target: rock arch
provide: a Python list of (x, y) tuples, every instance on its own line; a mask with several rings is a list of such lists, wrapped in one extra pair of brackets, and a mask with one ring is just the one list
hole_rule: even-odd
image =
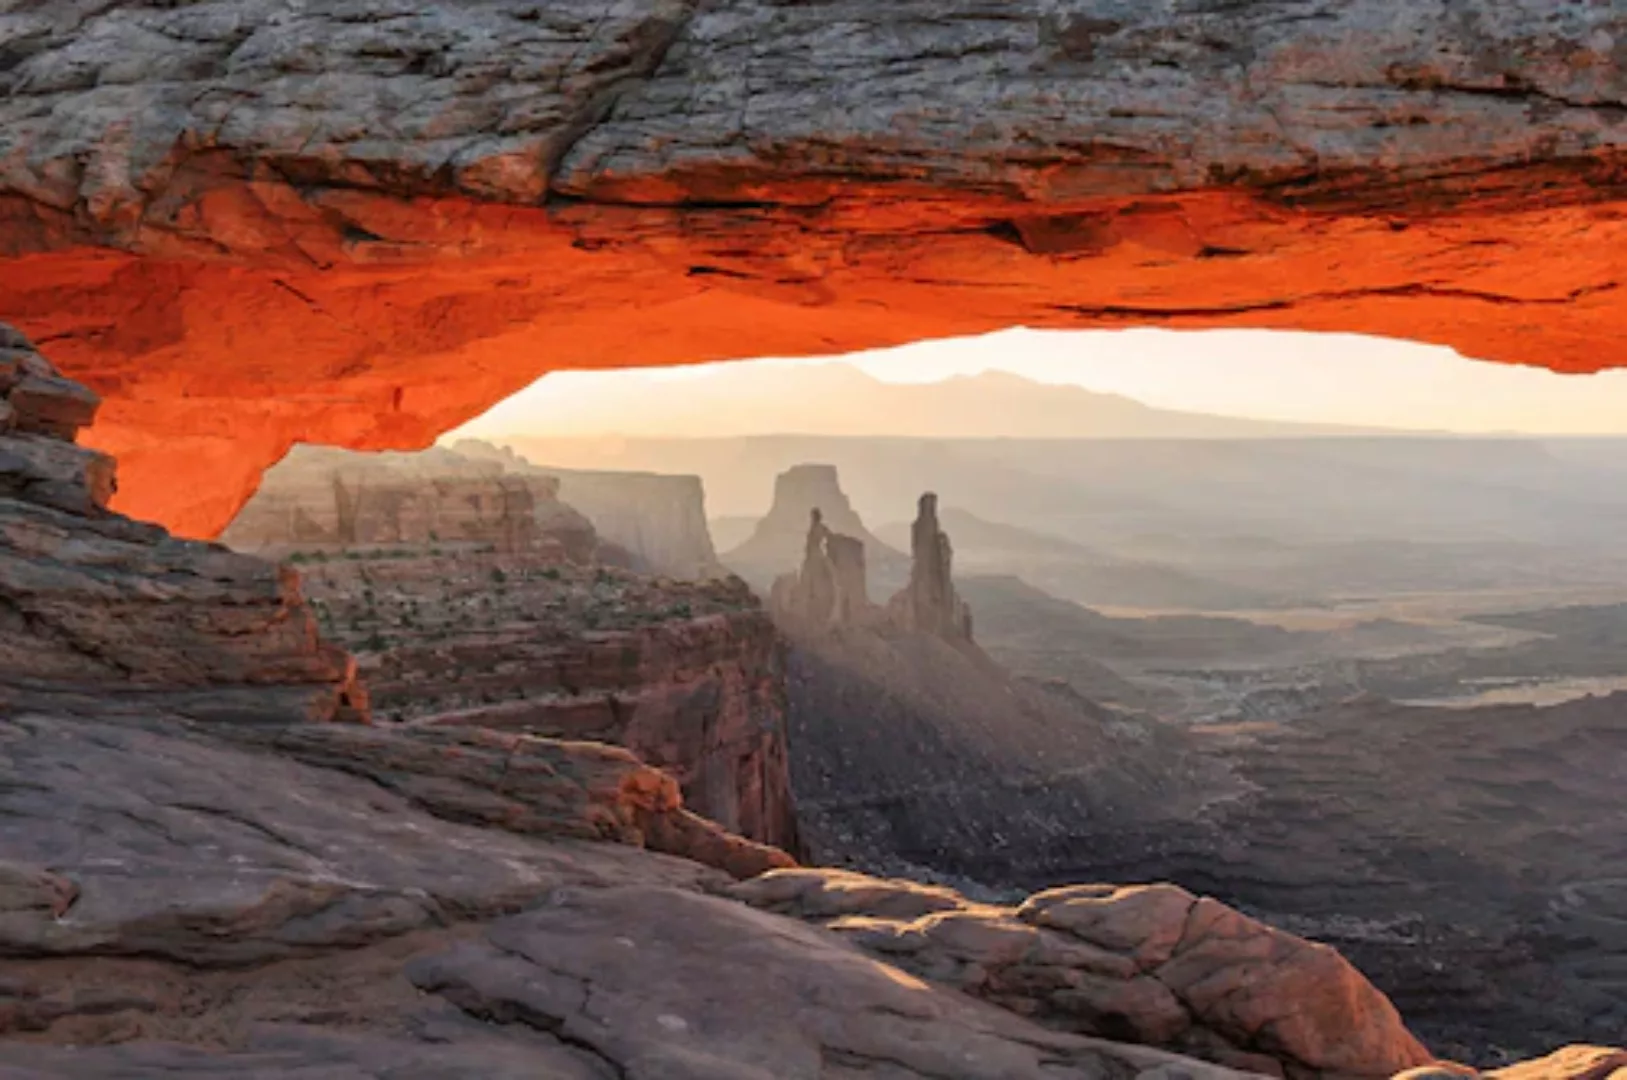
[(835, 352), (1011, 326), (1247, 326), (1366, 332), (1451, 345), (1474, 357), (1582, 372), (1627, 363), (1620, 337), (1627, 301), (1627, 16), (1611, 6), (1527, 0), (1274, 0), (1145, 5), (1099, 0), (832, 2), (629, 0), (589, 14), (565, 0), (413, 3), (199, 0), (183, 5), (73, 0), (23, 5), (0, 21), (0, 310), (107, 401), (90, 441), (121, 457), (120, 508), (199, 536), (219, 531), (273, 460), (299, 439), (368, 448), (420, 446), (550, 369)]

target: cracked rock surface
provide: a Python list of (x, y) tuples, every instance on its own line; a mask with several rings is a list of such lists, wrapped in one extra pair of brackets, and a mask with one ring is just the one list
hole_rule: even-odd
[(52, 345), (67, 371), (107, 399), (93, 439), (125, 464), (118, 506), (193, 536), (221, 529), (267, 467), (299, 439), (365, 448), (419, 446), (552, 368), (837, 352), (1010, 326), (1246, 326), (1364, 332), (1451, 345), (1473, 356), (1583, 371), (1618, 365), (1627, 123), (1627, 18), (1616, 5), (1483, 0), (1134, 3), (1109, 0), (834, 2), (631, 0), (588, 6), (558, 0), (65, 2), (0, 6), (0, 311)]
[(1213, 901), (1168, 884), (1134, 887), (1079, 885), (1039, 892), (1014, 909), (974, 903), (947, 889), (867, 877), (850, 871), (800, 869), (771, 872), (730, 889), (730, 895), (752, 905), (828, 927), (890, 964), (1058, 1028), (1172, 1048), (1254, 1072), (1280, 1076), (1327, 1073), (1351, 1076), (1385, 1076), (1430, 1062), (1432, 1055), (1407, 1029), (1391, 1004), (1334, 950), (1269, 927)]

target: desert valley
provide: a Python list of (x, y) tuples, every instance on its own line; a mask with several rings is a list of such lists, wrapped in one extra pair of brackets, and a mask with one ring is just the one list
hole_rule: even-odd
[[(1381, 988), (1436, 1053), (1485, 1066), (1536, 1056), (1577, 1036), (1606, 1043), (1620, 1024), (1627, 967), (1619, 861), (1627, 663), (1627, 575), (1612, 541), (1627, 493), (1602, 479), (1627, 464), (1627, 444), (1319, 430), (1231, 421), (1142, 410), (1135, 425), (1103, 438), (742, 436), (730, 439), (459, 440), (422, 453), (371, 455), (302, 447), (275, 466), (223, 539), (298, 567), (323, 634), (356, 654), (376, 720), (415, 728), (495, 730), (621, 744), (678, 779), (691, 810), (813, 863), (942, 886), (997, 905), (1067, 882), (1172, 882), (1341, 951)], [(893, 388), (836, 367), (712, 375), (781, 383), (782, 401), (816, 400), (818, 382), (845, 382), (839, 399), (858, 413), (955, 414), (946, 397), (986, 395), (985, 377)], [(1000, 376), (1012, 416), (1027, 418), (1070, 392)], [(1073, 424), (1126, 404), (1073, 391)], [(760, 515), (716, 514), (713, 491), (734, 511), (755, 482)]]

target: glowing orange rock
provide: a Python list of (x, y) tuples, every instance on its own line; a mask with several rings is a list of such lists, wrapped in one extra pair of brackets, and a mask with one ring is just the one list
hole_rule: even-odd
[(120, 509), (196, 536), (216, 533), (251, 491), (261, 470), (299, 439), (363, 448), (418, 447), (549, 370), (845, 351), (1008, 327), (1237, 326), (1359, 332), (1451, 345), (1470, 356), (1578, 372), (1627, 363), (1619, 332), (1627, 312), (1627, 17), (1610, 5), (1529, 6), (1467, 0), (1448, 15), (1382, 0), (1349, 0), (1308, 21), (1296, 2), (1265, 0), (1219, 17), (1152, 4), (1098, 18), (1095, 5), (1022, 0), (945, 19), (935, 3), (651, 2), (592, 12), (560, 0), (416, 5), (412, 19), (330, 11), (331, 6), (197, 0), (185, 5), (37, 6), (0, 95), (0, 309), (106, 400), (90, 441), (121, 459)]

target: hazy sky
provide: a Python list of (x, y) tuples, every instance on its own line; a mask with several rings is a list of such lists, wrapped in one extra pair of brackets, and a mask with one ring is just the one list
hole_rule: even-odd
[[(986, 336), (929, 342), (823, 360), (765, 360), (669, 369), (554, 373), (448, 436), (623, 434), (707, 435), (707, 418), (682, 409), (686, 379), (745, 379), (752, 365), (846, 362), (889, 382), (931, 382), (957, 375), (1000, 369), (1046, 383), (1072, 383), (1094, 390), (1121, 394), (1157, 407), (1241, 417), (1466, 432), (1627, 434), (1627, 369), (1590, 376), (1563, 376), (1539, 369), (1471, 361), (1446, 348), (1358, 336), (1259, 331), (1177, 332), (1149, 329), (1074, 332), (1016, 329)], [(629, 399), (650, 405), (630, 410)]]

